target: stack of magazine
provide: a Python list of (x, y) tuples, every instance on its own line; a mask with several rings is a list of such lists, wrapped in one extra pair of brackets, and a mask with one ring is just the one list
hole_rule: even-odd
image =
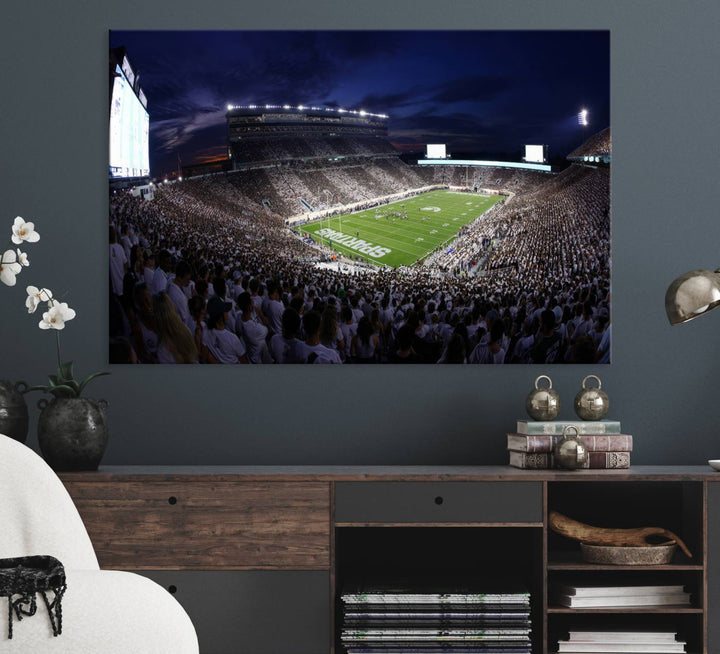
[(677, 632), (643, 631), (570, 631), (568, 639), (559, 641), (558, 650), (560, 654), (568, 654), (591, 653), (595, 654), (616, 653), (672, 654), (685, 652), (686, 643), (677, 639)]
[(342, 643), (350, 654), (435, 654), (450, 652), (457, 654), (531, 654), (530, 594), (526, 592), (490, 594), (467, 590), (451, 589), (445, 592), (384, 588), (354, 589), (342, 594), (343, 616)]

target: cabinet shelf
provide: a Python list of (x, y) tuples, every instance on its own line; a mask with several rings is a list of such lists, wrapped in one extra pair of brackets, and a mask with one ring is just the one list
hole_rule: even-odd
[(628, 566), (584, 563), (560, 563), (552, 562), (547, 565), (548, 570), (571, 571), (591, 571), (595, 570), (610, 571), (654, 571), (658, 572), (669, 571), (701, 571), (705, 568), (701, 565), (672, 564), (658, 565), (626, 565)]
[(576, 608), (553, 606), (548, 606), (547, 613), (566, 614), (625, 614), (629, 613), (642, 614), (703, 614), (703, 608), (691, 607), (678, 605), (676, 606), (643, 606), (609, 607), (598, 607)]
[(672, 563), (659, 565), (622, 565), (596, 564), (583, 561), (580, 552), (553, 552), (548, 555), (547, 570), (572, 571), (591, 571), (595, 570), (624, 572), (629, 571), (655, 571), (659, 572), (668, 571), (702, 571), (705, 567), (700, 563), (690, 563), (691, 560), (683, 556), (676, 556)]

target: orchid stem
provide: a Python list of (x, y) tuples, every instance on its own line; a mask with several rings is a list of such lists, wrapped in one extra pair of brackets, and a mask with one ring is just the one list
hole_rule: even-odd
[(60, 334), (59, 330), (56, 330), (57, 352), (58, 366), (58, 370), (60, 370), (61, 366), (60, 342)]

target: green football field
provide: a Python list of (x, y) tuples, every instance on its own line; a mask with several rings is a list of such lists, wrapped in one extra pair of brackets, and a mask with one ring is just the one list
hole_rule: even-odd
[[(502, 197), (438, 190), (379, 207), (309, 223), (299, 227), (300, 232), (309, 233), (318, 241), (347, 256), (360, 257), (364, 260), (393, 267), (412, 264), (425, 257), (437, 247), (445, 243), (448, 249), (461, 227), (475, 220), (501, 199)], [(407, 214), (407, 219), (394, 213)]]

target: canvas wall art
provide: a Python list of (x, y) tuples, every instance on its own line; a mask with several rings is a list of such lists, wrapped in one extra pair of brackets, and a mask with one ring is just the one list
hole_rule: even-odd
[(611, 351), (610, 167), (610, 39), (608, 31), (382, 31), (111, 31), (109, 54), (109, 259), (110, 363), (156, 364), (489, 364), (610, 363)]

